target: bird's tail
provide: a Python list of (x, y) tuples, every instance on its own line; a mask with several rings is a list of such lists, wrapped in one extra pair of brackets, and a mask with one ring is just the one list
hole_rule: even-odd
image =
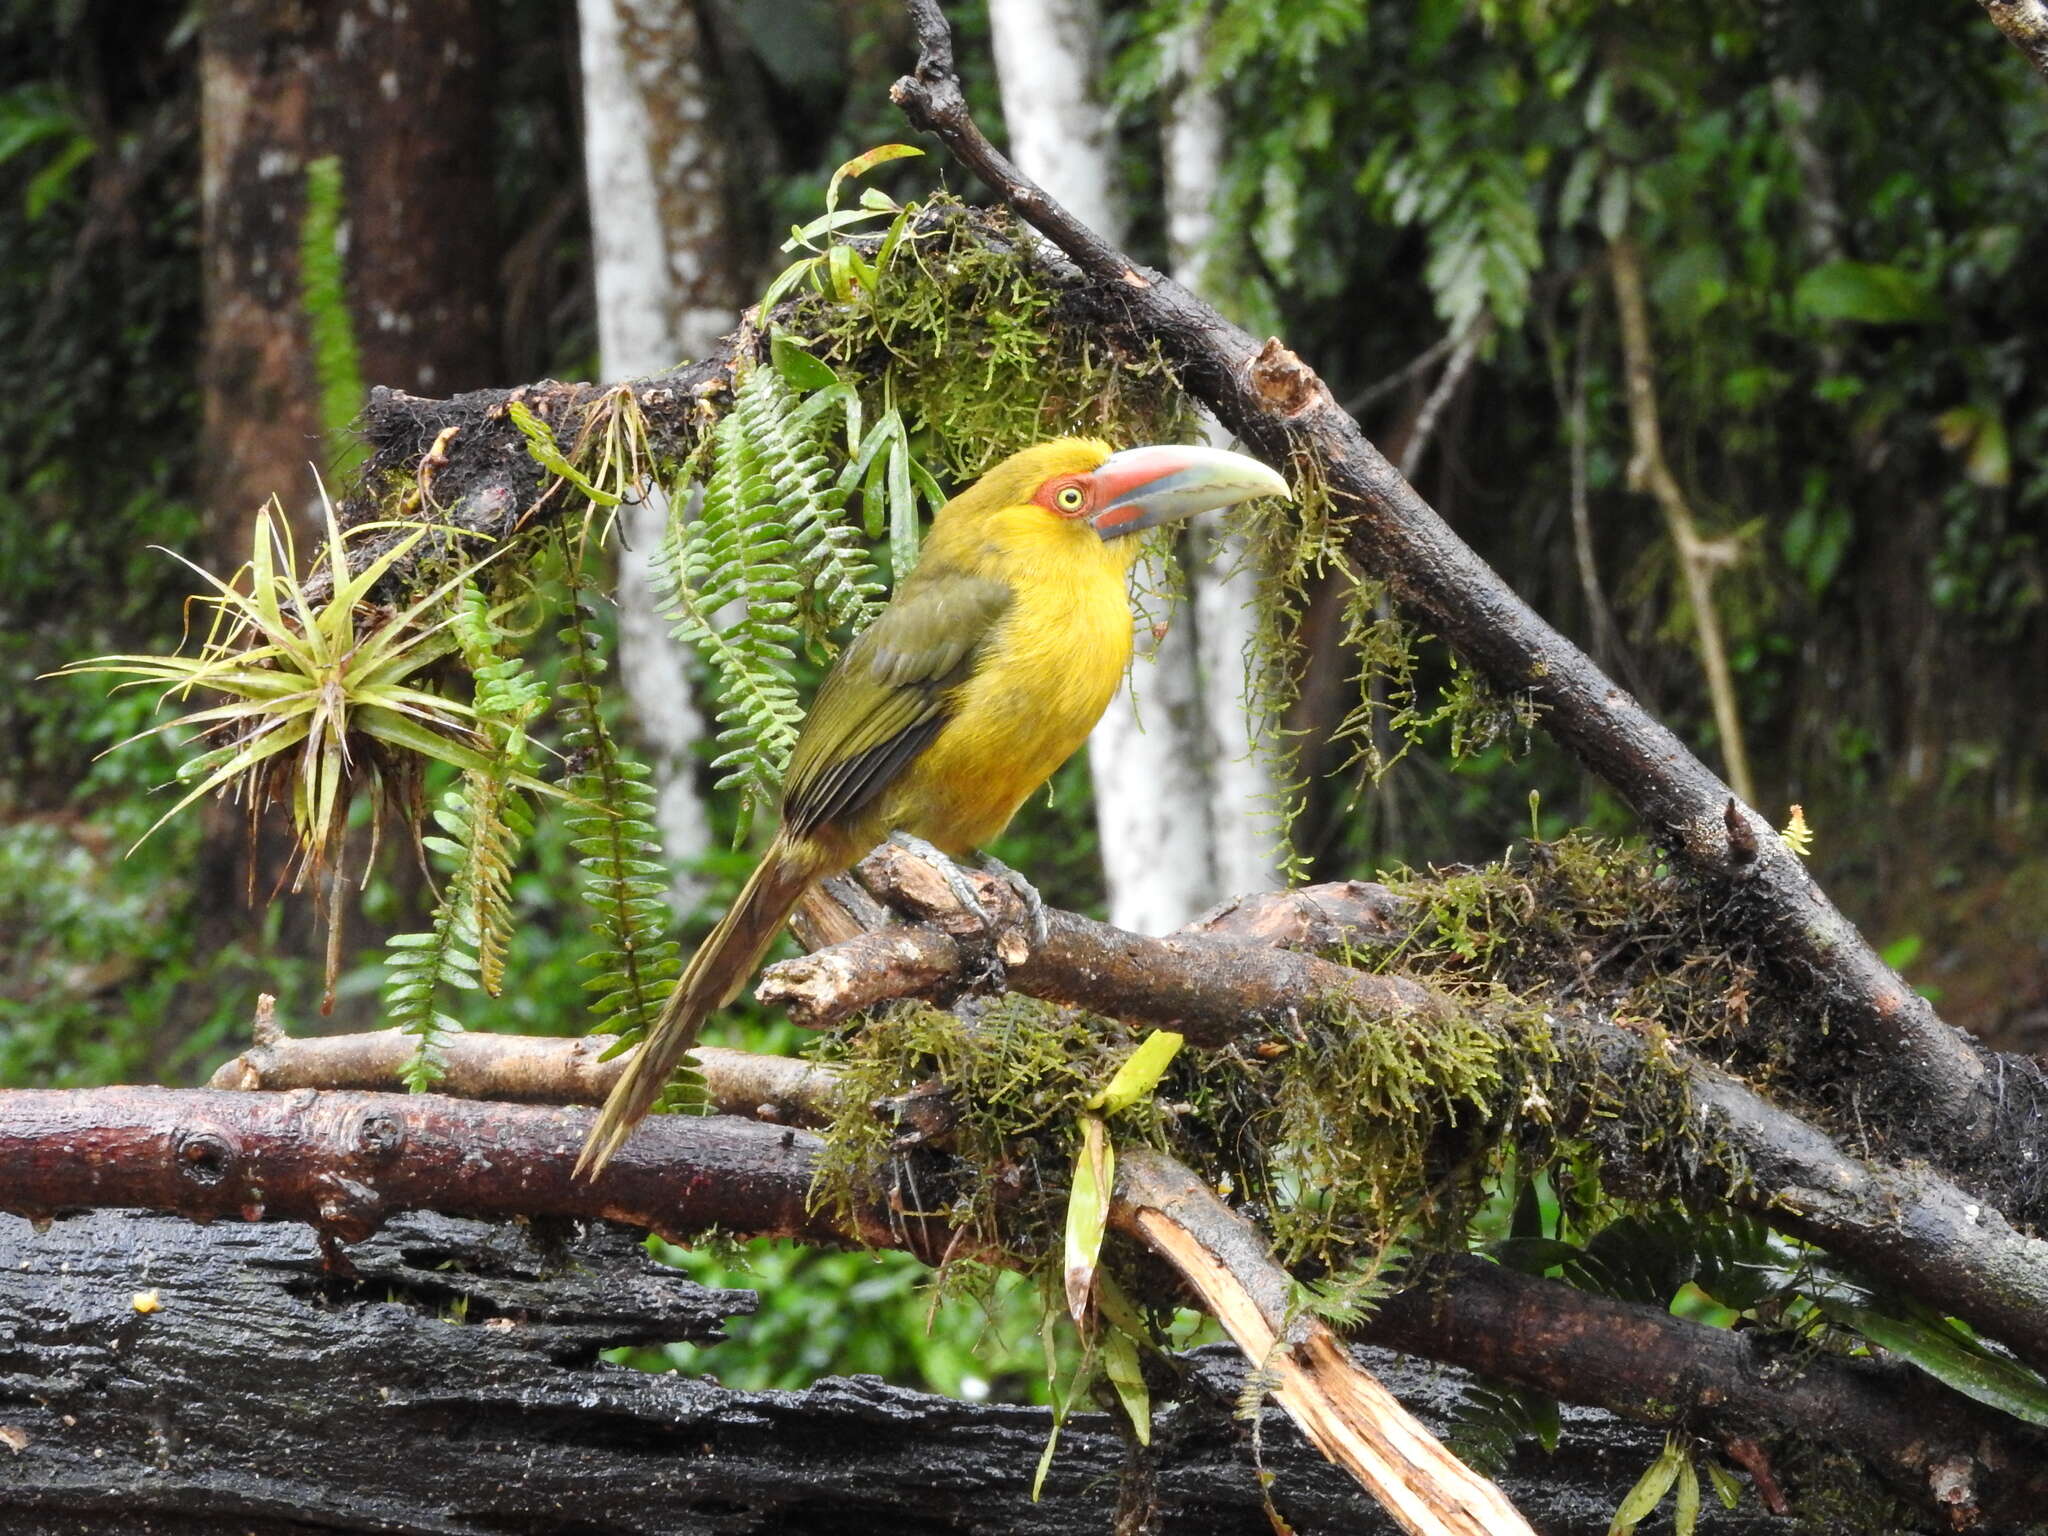
[(707, 1016), (730, 1002), (748, 979), (801, 895), (821, 875), (814, 862), (778, 835), (725, 917), (705, 940), (677, 982), (658, 1019), (631, 1058), (588, 1136), (575, 1172), (595, 1178), (662, 1094), (679, 1060), (696, 1041)]

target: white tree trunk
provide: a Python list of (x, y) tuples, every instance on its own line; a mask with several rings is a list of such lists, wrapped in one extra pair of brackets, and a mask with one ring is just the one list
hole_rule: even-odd
[[(1202, 756), (1210, 771), (1210, 848), (1216, 897), (1242, 894), (1277, 886), (1281, 788), (1252, 736), (1254, 713), (1248, 682), (1248, 662), (1256, 637), (1257, 576), (1242, 542), (1208, 525), (1191, 530), (1188, 580), (1195, 635), (1196, 689), (1199, 717), (1207, 738)], [(1169, 259), (1174, 277), (1196, 294), (1212, 299), (1207, 271), (1216, 233), (1215, 205), (1225, 157), (1226, 119), (1220, 95), (1201, 80), (1206, 50), (1206, 25), (1196, 21), (1175, 42), (1174, 74), (1177, 78), (1165, 110), (1162, 151)], [(1227, 447), (1230, 435), (1204, 415), (1211, 443)]]
[[(734, 322), (722, 151), (703, 66), (705, 38), (692, 0), (579, 0), (586, 163), (602, 370), (608, 380), (641, 377), (709, 351)], [(710, 847), (710, 827), (696, 784), (694, 750), (706, 729), (690, 688), (695, 661), (657, 610), (650, 569), (669, 517), (666, 499), (658, 493), (621, 509), (618, 585), (620, 677), (652, 770), (658, 801), (657, 822), (667, 856), (678, 867), (701, 857)], [(680, 908), (698, 895), (694, 882), (679, 873), (671, 896)]]
[[(1156, 646), (1143, 634), (1129, 687), (1114, 700), (1090, 740), (1089, 751), (1111, 922), (1139, 932), (1165, 932), (1229, 895), (1275, 884), (1268, 806), (1273, 803), (1270, 776), (1251, 750), (1243, 687), (1253, 624), (1251, 574), (1224, 575), (1241, 562), (1235, 545), (1205, 526), (1187, 535), (1189, 600)], [(989, 0), (994, 52), (1013, 156), (1019, 167), (1112, 243), (1122, 241), (1126, 220), (1114, 187), (1113, 124), (1095, 94), (1101, 19), (1092, 0)], [(1200, 286), (1196, 264), (1213, 228), (1211, 206), (1220, 173), (1224, 131), (1220, 104), (1211, 92), (1184, 92), (1170, 118), (1164, 157), (1175, 266), (1191, 286)], [(1140, 589), (1158, 586), (1156, 566), (1139, 571)]]
[[(1163, 932), (1193, 916), (1214, 899), (1214, 873), (1208, 852), (1209, 823), (1192, 637), (1184, 614), (1156, 647), (1141, 642), (1129, 686), (1114, 699), (1089, 741), (1090, 762), (1111, 922), (1138, 932)], [(1094, 92), (1099, 72), (1100, 14), (1092, 0), (989, 0), (992, 40), (1012, 153), (1019, 167), (1104, 238), (1120, 244), (1126, 230), (1123, 209), (1115, 192), (1111, 117)], [(1156, 586), (1156, 572), (1140, 568), (1139, 586)]]

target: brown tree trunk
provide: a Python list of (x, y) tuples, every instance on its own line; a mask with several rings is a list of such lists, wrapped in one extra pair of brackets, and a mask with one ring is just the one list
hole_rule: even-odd
[[(416, 0), (402, 7), (358, 0), (218, 0), (206, 9), (201, 45), (203, 299), (201, 499), (206, 529), (195, 558), (224, 575), (247, 558), (252, 515), (275, 494), (296, 526), (302, 549), (319, 524), (312, 466), (334, 463), (336, 444), (323, 440), (323, 402), (302, 266), (309, 166), (330, 155), (341, 165), (340, 247), (347, 314), (362, 378), (414, 391), (455, 392), (486, 384), (497, 369), (491, 110), (487, 78), (492, 12), (483, 0)], [(289, 852), (284, 830), (273, 825), (252, 841), (239, 807), (213, 804), (192, 890), (199, 905), (197, 952), (208, 957), (245, 940), (260, 924), (249, 903), (270, 896)], [(268, 946), (277, 954), (312, 956), (321, 945), (306, 903), (293, 901)], [(194, 998), (165, 1022), (167, 1049), (186, 1035), (207, 1003)], [(216, 970), (206, 985), (218, 994), (224, 981)], [(344, 923), (355, 900), (335, 903)]]

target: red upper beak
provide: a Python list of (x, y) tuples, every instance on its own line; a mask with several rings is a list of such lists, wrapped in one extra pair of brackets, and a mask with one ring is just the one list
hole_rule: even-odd
[(1122, 450), (1111, 455), (1090, 477), (1096, 506), (1090, 521), (1100, 537), (1110, 540), (1264, 495), (1288, 496), (1288, 484), (1276, 471), (1249, 456), (1205, 446), (1155, 445)]

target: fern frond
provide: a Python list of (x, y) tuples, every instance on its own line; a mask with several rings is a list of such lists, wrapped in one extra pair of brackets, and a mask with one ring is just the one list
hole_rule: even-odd
[(844, 519), (845, 490), (834, 481), (815, 423), (798, 420), (794, 395), (772, 367), (749, 372), (712, 440), (712, 463), (695, 517), (680, 518), (688, 496), (671, 496), (679, 515), (655, 560), (655, 581), (678, 636), (705, 655), (716, 681), (719, 786), (741, 790), (740, 839), (754, 807), (773, 798), (803, 717), (791, 668), (799, 643), (820, 660), (829, 655), (835, 631), (864, 626), (879, 608), (880, 584), (858, 527)]
[(1451, 1450), (1482, 1474), (1499, 1477), (1509, 1468), (1517, 1440), (1534, 1439), (1547, 1450), (1555, 1450), (1561, 1430), (1557, 1400), (1541, 1392), (1477, 1378), (1468, 1385), (1452, 1415), (1445, 1439)]
[(439, 1045), (444, 1035), (463, 1026), (436, 1004), (441, 988), (502, 993), (506, 951), (512, 926), (511, 873), (519, 845), (533, 828), (531, 805), (513, 782), (529, 768), (528, 724), (546, 705), (546, 690), (517, 657), (499, 654), (508, 638), (484, 590), (470, 581), (458, 593), (451, 630), (474, 678), (474, 728), (486, 746), (486, 767), (464, 771), (462, 783), (444, 796), (433, 817), (445, 835), (422, 838), (422, 846), (448, 860), (450, 875), (427, 932), (394, 936), (387, 959), (386, 1013), (419, 1042), (403, 1073), (408, 1088), (419, 1092), (441, 1077)]
[[(571, 681), (558, 687), (571, 757), (569, 831), (584, 873), (581, 892), (600, 946), (583, 960), (595, 972), (583, 985), (594, 995), (590, 1009), (600, 1030), (620, 1036), (620, 1050), (644, 1037), (680, 971), (679, 946), (667, 934), (672, 918), (666, 899), (666, 872), (654, 824), (655, 800), (648, 767), (622, 753), (601, 715), (598, 679), (605, 665), (600, 643), (577, 584), (571, 621), (561, 632)], [(678, 1107), (706, 1101), (701, 1076), (685, 1068), (662, 1107)]]

